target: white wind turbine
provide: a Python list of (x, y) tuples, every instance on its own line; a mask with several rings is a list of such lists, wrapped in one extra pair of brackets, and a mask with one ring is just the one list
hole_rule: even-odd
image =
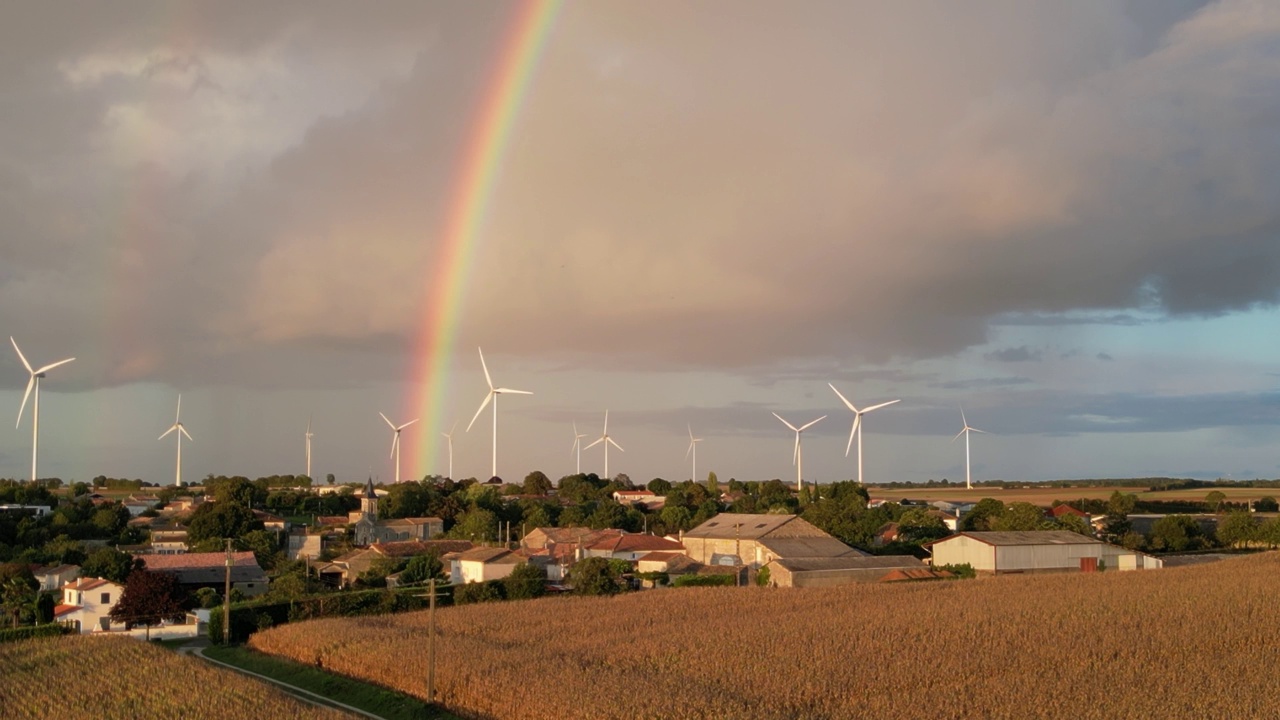
[(311, 431), (311, 419), (309, 416), (305, 438), (306, 464), (306, 476), (311, 479), (312, 465), (312, 439), (314, 435)]
[(810, 422), (798, 428), (793, 425), (776, 413), (772, 414), (791, 430), (795, 432), (795, 443), (793, 453), (793, 462), (797, 467), (797, 493), (801, 492), (803, 488), (802, 473), (802, 453), (801, 434), (807, 429), (811, 427), (827, 417), (825, 415)]
[(37, 461), (39, 418), (39, 392), (40, 380), (46, 376), (47, 371), (73, 361), (76, 358), (70, 358), (46, 365), (38, 369), (33, 369), (22, 353), (12, 335), (11, 342), (23, 365), (29, 374), (29, 379), (17, 419), (15, 428), (20, 427), (21, 418), (25, 409), (25, 405), (34, 388), (35, 394), (33, 406), (32, 482), (37, 479)]
[(686, 454), (686, 458), (692, 457), (692, 481), (697, 483), (696, 462), (696, 443), (700, 442), (704, 439), (694, 437), (691, 429), (691, 425), (687, 424), (690, 442)]
[(900, 402), (900, 400), (892, 400), (859, 410), (829, 382), (829, 386), (855, 416), (846, 450), (846, 458), (849, 454), (855, 435), (857, 436), (858, 450), (858, 481), (861, 485), (863, 481), (862, 427), (862, 416), (881, 408)]
[(395, 482), (400, 483), (400, 434), (402, 430), (418, 422), (416, 418), (397, 427), (385, 414), (378, 412), (382, 418), (393, 431), (393, 442), (390, 457), (394, 458), (395, 464)]
[(574, 436), (574, 442), (571, 450), (571, 454), (576, 453), (576, 474), (581, 475), (581, 451), (582, 449), (581, 440), (589, 436), (582, 434), (577, 431), (576, 420), (573, 424)]
[(482, 365), (489, 391), (467, 428), (468, 433), (481, 413), (489, 403), (493, 402), (493, 435), (492, 458), (492, 472), (491, 477), (497, 477), (496, 459), (497, 441), (497, 396), (503, 394), (513, 394), (532, 395), (532, 392), (505, 388), (495, 388), (493, 384), (483, 357), (482, 349), (478, 348)]
[(584, 449), (589, 449), (600, 443), (604, 443), (604, 464), (605, 476), (606, 482), (609, 478), (608, 461), (608, 453), (609, 445), (611, 444), (622, 452), (626, 451), (612, 439), (607, 432), (608, 416), (609, 411), (606, 410), (602, 435), (592, 443), (586, 446)]
[(453, 480), (453, 453), (452, 438), (453, 434), (456, 430), (457, 423), (455, 422), (448, 433), (442, 433), (442, 436), (447, 439), (448, 453), (448, 475), (449, 479)]
[(985, 431), (969, 426), (961, 408), (963, 428), (953, 439), (952, 443), (962, 435), (965, 435), (966, 461), (966, 490), (972, 490), (970, 468), (970, 443), (969, 434), (973, 432), (987, 434)]
[(175, 423), (161, 435), (158, 439), (162, 440), (166, 436), (171, 433), (177, 432), (177, 453), (175, 477), (175, 487), (182, 487), (181, 472), (181, 455), (182, 437), (185, 436), (190, 441), (194, 441), (180, 420), (181, 394), (179, 394), (177, 404), (177, 410), (175, 416)]

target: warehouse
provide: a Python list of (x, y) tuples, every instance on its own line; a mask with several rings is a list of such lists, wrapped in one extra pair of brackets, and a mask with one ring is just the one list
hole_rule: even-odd
[(911, 556), (846, 556), (831, 558), (774, 559), (763, 567), (769, 571), (768, 581), (771, 586), (784, 587), (828, 587), (863, 582), (868, 583), (879, 582), (895, 571), (913, 571), (926, 570), (927, 566), (921, 561)]
[(1090, 572), (1106, 569), (1134, 570), (1159, 568), (1163, 565), (1159, 559), (1139, 552), (1104, 543), (1098, 539), (1067, 531), (1028, 531), (994, 532), (963, 532), (926, 545), (931, 552), (934, 566), (968, 564), (981, 573), (992, 574), (1077, 571)]

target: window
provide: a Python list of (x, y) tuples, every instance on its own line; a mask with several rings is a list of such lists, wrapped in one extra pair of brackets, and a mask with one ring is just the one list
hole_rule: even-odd
[(110, 592), (105, 592), (101, 594), (100, 604), (110, 604)]

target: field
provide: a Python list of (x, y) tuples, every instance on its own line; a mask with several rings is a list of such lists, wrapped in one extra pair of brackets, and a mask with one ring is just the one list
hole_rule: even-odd
[(1251, 488), (1237, 487), (1181, 489), (1152, 492), (1146, 487), (1040, 487), (1019, 488), (975, 487), (972, 491), (961, 488), (921, 488), (899, 489), (868, 486), (871, 499), (898, 500), (905, 498), (931, 501), (942, 500), (952, 502), (975, 502), (988, 497), (998, 499), (1006, 503), (1015, 502), (1025, 502), (1048, 507), (1054, 500), (1069, 501), (1080, 498), (1107, 499), (1117, 490), (1127, 494), (1136, 494), (1141, 500), (1156, 501), (1203, 501), (1207, 494), (1216, 489), (1224, 493), (1228, 501), (1240, 502), (1267, 497), (1280, 497), (1280, 488)]
[(133, 639), (71, 636), (0, 644), (0, 715), (8, 720), (43, 720), (68, 716), (72, 710), (84, 711), (101, 720), (294, 717), (315, 718), (346, 718), (351, 716), (300, 702), (278, 690), (228, 670), (214, 668), (200, 660)]
[[(474, 718), (963, 718), (1270, 717), (1280, 705), (1272, 631), (1280, 622), (1280, 553), (1267, 553), (1208, 565), (1148, 572), (1009, 576), (963, 581), (811, 589), (695, 588), (652, 591), (613, 598), (557, 598), (444, 609), (439, 614), (437, 689), (449, 711)], [(320, 620), (278, 627), (253, 636), (252, 647), (422, 696), (426, 681), (426, 613)]]

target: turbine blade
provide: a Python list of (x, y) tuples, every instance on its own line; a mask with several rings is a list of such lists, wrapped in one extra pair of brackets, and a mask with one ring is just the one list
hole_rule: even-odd
[(75, 358), (69, 358), (45, 366), (35, 371), (35, 374), (41, 374), (53, 369), (71, 362), (75, 360)]
[(611, 438), (606, 438), (607, 442), (612, 445), (619, 450), (625, 452), (625, 450), (619, 445)]
[(786, 426), (790, 429), (794, 431), (798, 431), (798, 428), (797, 428), (777, 414), (775, 411), (773, 415)]
[(311, 433), (311, 429), (312, 423), (311, 419), (309, 416), (306, 433), (310, 434)]
[(851, 448), (858, 426), (859, 415), (855, 414), (855, 418), (852, 424), (848, 442), (846, 448), (846, 459), (849, 455)]
[(186, 430), (184, 426), (178, 425), (178, 429), (182, 435), (186, 437), (189, 441), (193, 441), (193, 439), (189, 433)]
[(607, 436), (607, 428), (608, 422), (609, 410), (607, 409), (605, 413), (603, 431), (602, 436)]
[(857, 409), (837, 388), (833, 384), (829, 383), (829, 386), (835, 393), (849, 410), (855, 413), (859, 413)]
[(532, 392), (507, 388), (497, 388), (493, 390), (495, 393), (506, 394), (515, 394), (532, 395)]
[(378, 413), (381, 417), (391, 429), (395, 430), (396, 428), (393, 422), (389, 420), (387, 416), (381, 412)]
[(19, 427), (25, 409), (25, 405), (29, 397), (36, 382), (36, 374), (31, 374), (25, 391), (15, 427)]
[(693, 450), (694, 446), (694, 441), (691, 441), (686, 452), (686, 459), (688, 459)]
[(466, 431), (469, 432), (474, 423), (493, 398), (494, 393), (491, 390), (486, 396), (484, 400), (469, 424), (468, 425)]
[(180, 392), (177, 400), (177, 404), (175, 418), (175, 425), (177, 425), (180, 420), (181, 397), (182, 397)]
[(482, 349), (478, 348), (479, 353), (482, 366), (488, 387), (493, 391), (494, 387), (484, 359)]
[(21, 361), (26, 370), (31, 374), (36, 374), (28, 362), (18, 346), (15, 339), (11, 336), (11, 342)]
[(164, 439), (168, 435), (176, 430), (179, 427), (175, 424), (163, 433), (158, 439)]
[(969, 427), (967, 425), (967, 420), (963, 411), (963, 407), (961, 406), (960, 405), (960, 410), (962, 417), (962, 422), (965, 427)]
[(980, 433), (981, 434), (990, 434), (986, 431), (970, 427), (966, 428), (972, 432)]
[(689, 436), (692, 442), (694, 438), (691, 428), (691, 424), (687, 423), (687, 427)]
[(583, 448), (584, 450), (589, 449), (602, 442), (606, 439), (601, 437)]
[(800, 433), (796, 431), (795, 443), (793, 449), (793, 466), (797, 463), (799, 457), (800, 439)]
[(804, 425), (798, 429), (798, 432), (802, 432), (810, 427), (811, 427), (827, 417), (828, 416), (824, 415)]
[(396, 428), (397, 434), (401, 430), (410, 426), (418, 422), (420, 420), (416, 418)]
[(398, 431), (393, 434), (393, 441), (391, 445), (391, 449), (389, 457), (394, 458), (395, 452), (398, 445), (399, 438), (400, 436)]
[(951, 442), (953, 442), (961, 436), (965, 434), (965, 432), (969, 430), (969, 428), (965, 427), (967, 428), (963, 429), (958, 433), (954, 436)]
[(866, 408), (860, 412), (861, 414), (865, 414), (875, 410), (881, 408), (900, 402), (900, 400), (894, 400), (882, 403)]

